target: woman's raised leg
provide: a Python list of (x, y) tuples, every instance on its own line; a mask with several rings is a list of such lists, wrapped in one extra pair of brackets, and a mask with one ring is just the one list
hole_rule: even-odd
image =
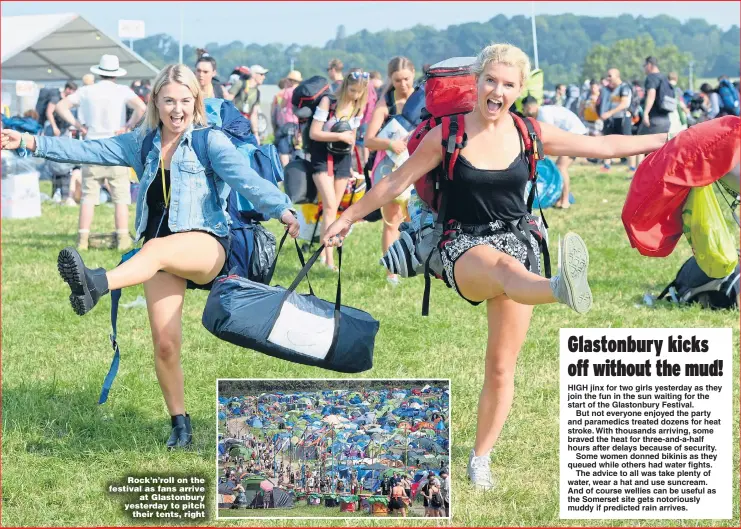
[(145, 244), (139, 252), (128, 261), (108, 272), (107, 276), (110, 290), (116, 289), (143, 283), (152, 278), (158, 271), (164, 271), (198, 284), (205, 284), (214, 279), (223, 267), (226, 257), (225, 250), (215, 237), (204, 232), (192, 232), (178, 233), (165, 237), (152, 239)]
[(82, 315), (88, 312), (107, 291), (145, 283), (160, 271), (165, 271), (184, 279), (190, 280), (198, 284), (205, 284), (214, 279), (223, 266), (226, 256), (222, 245), (212, 236), (203, 232), (185, 232), (154, 239), (145, 244), (142, 249), (126, 262), (108, 272), (101, 268), (93, 270), (87, 268), (76, 250), (70, 247), (61, 251), (58, 258), (58, 270), (71, 289), (70, 301), (76, 313)]
[(516, 259), (491, 247), (484, 245), (473, 247), (457, 260), (454, 267), (455, 281), (459, 291), (465, 298), (474, 301), (481, 301), (495, 298), (504, 293), (512, 300), (527, 305), (536, 305), (557, 302), (563, 303), (580, 313), (589, 312), (592, 304), (592, 295), (587, 281), (588, 253), (585, 244), (579, 236), (568, 232), (562, 241), (559, 258), (561, 265), (561, 273), (549, 279), (530, 272)]

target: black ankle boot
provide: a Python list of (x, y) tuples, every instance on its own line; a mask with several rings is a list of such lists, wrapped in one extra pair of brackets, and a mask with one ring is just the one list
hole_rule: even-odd
[(192, 430), (190, 416), (186, 413), (185, 415), (179, 414), (181, 415), (171, 416), (171, 423), (172, 427), (171, 434), (166, 443), (167, 449), (185, 448), (191, 445), (192, 441)]
[(101, 268), (93, 270), (86, 268), (77, 250), (71, 247), (67, 247), (58, 254), (58, 270), (62, 278), (71, 287), (70, 302), (74, 311), (79, 315), (84, 315), (94, 307), (102, 296), (108, 293), (108, 283), (105, 269)]

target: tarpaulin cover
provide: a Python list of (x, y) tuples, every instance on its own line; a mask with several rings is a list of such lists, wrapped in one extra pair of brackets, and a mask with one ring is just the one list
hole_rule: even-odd
[(682, 234), (682, 208), (691, 188), (707, 186), (727, 174), (741, 160), (741, 117), (726, 116), (696, 125), (682, 132), (659, 149), (648, 156), (639, 166), (633, 178), (622, 212), (622, 220), (632, 247), (636, 248), (643, 256), (662, 257), (671, 254)]

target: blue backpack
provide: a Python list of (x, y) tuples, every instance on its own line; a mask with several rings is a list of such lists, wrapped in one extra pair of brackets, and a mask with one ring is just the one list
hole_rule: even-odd
[[(536, 196), (533, 202), (533, 207), (544, 208), (553, 207), (556, 202), (560, 199), (563, 189), (563, 178), (559, 170), (554, 162), (547, 158), (537, 161), (537, 182), (536, 180), (537, 191)], [(528, 181), (526, 188), (525, 198), (529, 196), (532, 182)]]
[(730, 115), (739, 116), (741, 109), (739, 101), (739, 94), (734, 85), (727, 79), (721, 79), (718, 89), (718, 93), (720, 101), (721, 111)]
[[(208, 155), (207, 142), (210, 129), (221, 130), (248, 161), (250, 166), (264, 179), (276, 185), (283, 180), (283, 169), (275, 145), (258, 146), (249, 122), (231, 102), (209, 97), (205, 102), (209, 127), (192, 130), (192, 146), (200, 163), (206, 170), (207, 175), (213, 173)], [(271, 265), (275, 255), (275, 237), (258, 223), (267, 219), (255, 210), (248, 200), (231, 190), (227, 200), (227, 211), (232, 221), (229, 228), (230, 250), (226, 264), (228, 272), (268, 285), (271, 279)], [(121, 295), (121, 289), (111, 291), (111, 315), (112, 333), (110, 337), (115, 355), (102, 388), (99, 404), (106, 402), (109, 391), (118, 370), (120, 359), (120, 350), (116, 340), (118, 307)], [(143, 166), (153, 145), (156, 129), (146, 135), (142, 143), (141, 160)], [(122, 256), (121, 264), (137, 253), (140, 249), (134, 249)]]

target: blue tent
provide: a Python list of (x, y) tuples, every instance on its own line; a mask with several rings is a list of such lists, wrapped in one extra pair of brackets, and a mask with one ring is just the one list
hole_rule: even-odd
[(254, 416), (251, 418), (246, 420), (246, 422), (250, 427), (259, 428), (263, 428), (263, 423), (258, 417)]

